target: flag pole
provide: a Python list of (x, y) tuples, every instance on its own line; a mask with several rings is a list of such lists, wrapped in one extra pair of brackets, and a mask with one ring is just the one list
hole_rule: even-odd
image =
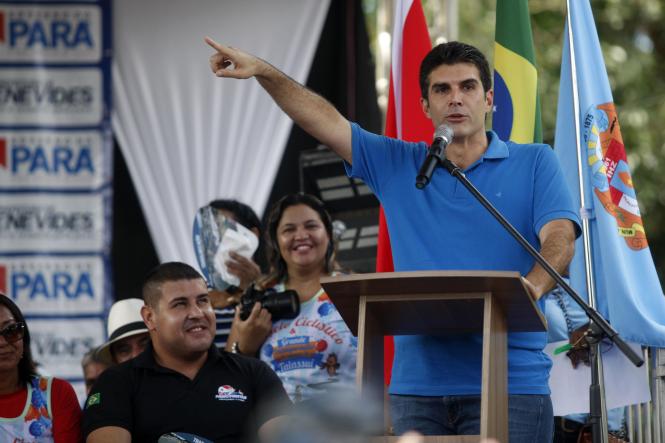
[[(585, 191), (584, 172), (584, 164), (579, 122), (580, 110), (574, 40), (571, 17), (570, 0), (566, 0), (566, 9), (570, 64), (571, 70), (571, 78), (573, 97), (573, 109), (578, 170), (580, 206), (580, 216), (582, 224), (582, 236), (588, 300), (591, 307), (596, 309), (595, 284), (591, 251), (591, 241), (589, 221), (593, 214), (593, 209), (587, 206)], [(599, 354), (599, 343), (593, 344), (589, 341), (590, 363), (591, 371), (590, 404), (590, 420), (592, 427), (592, 437), (593, 443), (608, 442), (607, 412), (605, 400), (604, 377), (602, 359)]]
[(576, 146), (578, 169), (579, 190), (580, 204), (580, 215), (582, 223), (582, 233), (584, 249), (584, 259), (586, 275), (587, 289), (589, 305), (596, 309), (595, 284), (592, 262), (591, 251), (591, 243), (589, 221), (593, 216), (593, 209), (588, 207), (586, 202), (584, 176), (583, 173), (584, 164), (580, 134), (580, 124), (579, 119), (580, 111), (575, 53), (569, 4), (569, 0), (567, 0), (567, 13), (569, 49), (573, 98), (573, 104)]

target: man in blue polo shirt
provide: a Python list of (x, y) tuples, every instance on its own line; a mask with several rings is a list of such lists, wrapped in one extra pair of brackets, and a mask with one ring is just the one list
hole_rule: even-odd
[[(428, 152), (426, 143), (409, 143), (372, 134), (349, 122), (324, 99), (291, 79), (263, 60), (206, 39), (216, 52), (210, 59), (212, 71), (219, 77), (244, 78), (254, 77), (284, 111), (307, 132), (331, 148), (346, 161), (349, 175), (363, 179), (383, 203), (389, 227), (395, 269), (400, 271), (453, 269), (514, 270), (521, 273), (531, 294), (542, 308), (542, 296), (554, 286), (554, 282), (481, 206), (460, 183), (441, 168), (435, 171), (430, 185), (423, 191), (415, 189), (415, 177)], [(485, 130), (485, 116), (492, 109), (493, 99), (489, 66), (483, 54), (471, 46), (456, 41), (434, 47), (420, 65), (421, 107), (436, 127), (445, 123), (454, 129), (454, 139), (446, 149), (446, 157), (462, 169), (471, 180), (558, 272), (565, 270), (573, 255), (574, 241), (579, 232), (578, 220), (556, 158), (547, 145), (520, 145), (500, 140), (494, 132)], [(428, 435), (479, 434), (481, 367), (481, 339), (478, 335), (467, 334), (453, 337), (413, 336), (396, 337), (395, 359), (390, 390), (393, 425), (397, 434), (413, 429)], [(552, 410), (548, 385), (550, 361), (542, 351), (547, 341), (546, 333), (509, 334), (509, 433), (511, 442), (544, 442), (552, 439)]]

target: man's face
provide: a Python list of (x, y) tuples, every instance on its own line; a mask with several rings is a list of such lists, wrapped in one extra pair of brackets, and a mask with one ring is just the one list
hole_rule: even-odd
[(142, 315), (150, 331), (154, 348), (158, 354), (164, 353), (173, 358), (189, 360), (197, 358), (211, 346), (215, 333), (215, 317), (211, 304), (206, 285), (202, 279), (192, 279), (164, 283), (161, 287), (161, 295), (156, 307), (146, 306), (142, 309)]
[(452, 65), (440, 65), (429, 74), (428, 100), (421, 99), (421, 104), (424, 112), (432, 121), (435, 127), (445, 123), (453, 127), (455, 139), (462, 139), (482, 134), (484, 137), (485, 127), (485, 115), (492, 109), (493, 99), (493, 90), (484, 92), (477, 67), (470, 63), (460, 63)]
[(122, 339), (115, 342), (110, 345), (110, 350), (114, 361), (119, 364), (136, 357), (137, 356), (144, 351), (150, 341), (149, 333), (145, 332), (144, 333), (136, 334)]
[(89, 362), (83, 369), (85, 386), (86, 390), (86, 394), (89, 395), (91, 389), (96, 381), (103, 371), (107, 369), (107, 367), (105, 364), (97, 362)]

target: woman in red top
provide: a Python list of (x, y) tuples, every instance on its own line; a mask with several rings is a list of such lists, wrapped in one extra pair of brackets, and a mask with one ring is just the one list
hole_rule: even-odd
[(32, 356), (30, 346), (30, 335), (25, 319), (20, 310), (12, 300), (0, 292), (0, 436), (2, 441), (18, 441), (24, 443), (42, 442), (69, 443), (76, 443), (81, 440), (80, 427), (81, 412), (76, 395), (70, 384), (63, 380), (38, 375)]

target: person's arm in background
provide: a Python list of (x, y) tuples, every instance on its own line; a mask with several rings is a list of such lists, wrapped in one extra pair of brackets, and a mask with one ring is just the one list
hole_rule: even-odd
[(213, 72), (216, 76), (240, 79), (255, 77), (263, 88), (267, 91), (280, 108), (299, 126), (306, 132), (333, 150), (348, 163), (352, 163), (352, 148), (351, 129), (348, 120), (339, 113), (332, 104), (319, 95), (308, 89), (265, 61), (237, 49), (221, 45), (208, 37), (204, 40), (217, 52), (210, 57), (210, 65)]
[[(259, 425), (258, 430), (259, 441), (264, 442), (269, 442), (274, 441), (275, 436), (283, 437), (276, 440), (279, 441), (287, 441), (282, 438), (287, 437), (284, 432), (289, 430), (292, 423), (293, 408), (293, 404), (289, 398), (283, 386), (282, 382), (275, 372), (264, 362), (260, 362), (255, 368), (256, 372), (252, 376), (256, 384), (255, 391), (258, 395), (256, 405), (256, 418)], [(300, 432), (297, 436), (301, 436)]]
[[(269, 313), (264, 309), (257, 308), (256, 312), (244, 321), (240, 320), (237, 306), (244, 293), (261, 275), (261, 269), (253, 260), (233, 251), (229, 252), (230, 259), (225, 262), (228, 272), (237, 276), (240, 281), (238, 285), (239, 291), (232, 293), (224, 291), (211, 290), (210, 294), (213, 307), (217, 309), (224, 309), (223, 313), (216, 313), (218, 320), (222, 317), (228, 321), (230, 315), (227, 309), (236, 305), (236, 310), (226, 342), (225, 349), (229, 352), (233, 351), (233, 344), (237, 343), (238, 351), (247, 355), (255, 355), (270, 331), (272, 325)], [(254, 233), (259, 236), (258, 228)]]
[(83, 413), (81, 428), (86, 443), (131, 443), (131, 432), (133, 420), (132, 393), (133, 389), (128, 374), (121, 372), (119, 367), (112, 367), (103, 372), (93, 387), (87, 400)]
[(60, 379), (54, 378), (52, 382), (51, 391), (51, 405), (53, 416), (53, 437), (55, 443), (63, 443), (80, 442), (82, 438), (81, 433), (81, 409), (75, 392), (72, 386), (66, 381)]
[(242, 295), (252, 283), (259, 279), (261, 275), (261, 269), (251, 258), (247, 258), (231, 250), (229, 254), (231, 258), (225, 262), (228, 271), (238, 277), (240, 281), (238, 287), (240, 291), (233, 293), (213, 289), (209, 291), (213, 307), (217, 309), (223, 309), (231, 307), (239, 302)]
[(255, 303), (249, 316), (244, 321), (240, 317), (240, 306), (236, 307), (236, 311), (225, 349), (232, 353), (234, 343), (237, 343), (238, 351), (244, 355), (255, 356), (269, 335), (272, 329), (272, 325), (271, 314), (257, 302)]
[(132, 443), (131, 434), (124, 428), (112, 426), (99, 428), (89, 434), (86, 440), (86, 443)]
[(231, 258), (225, 262), (228, 271), (236, 276), (240, 279), (239, 287), (243, 292), (248, 288), (250, 284), (257, 280), (261, 275), (261, 268), (250, 258), (244, 257), (244, 256), (231, 250), (229, 254)]

